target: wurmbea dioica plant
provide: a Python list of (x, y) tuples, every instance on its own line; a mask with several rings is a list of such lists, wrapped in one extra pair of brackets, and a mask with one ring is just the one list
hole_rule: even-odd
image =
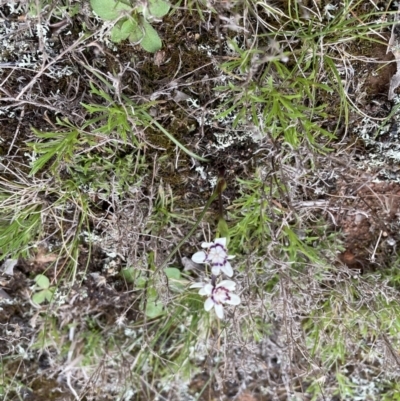
[(209, 264), (211, 267), (211, 271), (213, 275), (218, 276), (222, 270), (222, 272), (229, 277), (233, 277), (233, 270), (231, 265), (228, 260), (234, 258), (234, 255), (228, 255), (226, 246), (227, 238), (217, 238), (214, 242), (208, 243), (206, 242), (201, 245), (201, 247), (206, 249), (206, 251), (200, 251), (196, 253), (192, 256), (192, 260), (196, 263), (201, 264)]
[(239, 305), (241, 301), (239, 296), (233, 293), (236, 287), (236, 283), (230, 280), (222, 280), (219, 284), (215, 285), (215, 279), (211, 284), (195, 283), (190, 288), (200, 288), (199, 294), (205, 296), (209, 296), (205, 302), (204, 307), (206, 311), (210, 311), (214, 307), (216, 314), (218, 318), (223, 319), (224, 315), (223, 304)]
[(219, 197), (219, 215), (218, 230), (220, 234), (226, 235), (226, 237), (217, 238), (212, 242), (204, 242), (201, 246), (204, 250), (197, 252), (192, 256), (192, 260), (196, 263), (209, 265), (211, 269), (211, 283), (195, 283), (189, 288), (200, 288), (199, 294), (208, 297), (204, 305), (205, 310), (210, 311), (213, 307), (218, 318), (223, 319), (224, 315), (223, 304), (239, 305), (241, 301), (239, 296), (233, 293), (236, 287), (236, 283), (230, 280), (223, 280), (217, 283), (217, 281), (222, 273), (229, 277), (233, 277), (233, 269), (229, 261), (234, 258), (234, 254), (229, 256), (227, 246), (229, 238), (228, 228), (225, 220), (223, 216), (222, 199), (221, 195), (226, 186), (225, 180), (221, 176), (216, 191)]

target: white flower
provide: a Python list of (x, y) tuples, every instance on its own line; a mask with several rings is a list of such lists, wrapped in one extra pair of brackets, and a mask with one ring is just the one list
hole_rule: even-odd
[(211, 284), (196, 283), (190, 286), (190, 288), (197, 288), (201, 287), (199, 294), (202, 295), (209, 296), (205, 302), (204, 307), (206, 311), (210, 311), (214, 306), (216, 314), (218, 318), (223, 319), (224, 315), (223, 304), (239, 305), (241, 301), (239, 296), (231, 292), (235, 290), (236, 284), (235, 282), (228, 280), (224, 280), (215, 286)]
[(201, 246), (206, 250), (197, 252), (192, 256), (192, 262), (198, 263), (209, 264), (213, 275), (218, 276), (221, 271), (229, 277), (233, 277), (233, 270), (231, 265), (228, 260), (234, 258), (234, 255), (228, 255), (226, 245), (226, 238), (217, 238), (214, 242), (208, 243), (204, 242)]

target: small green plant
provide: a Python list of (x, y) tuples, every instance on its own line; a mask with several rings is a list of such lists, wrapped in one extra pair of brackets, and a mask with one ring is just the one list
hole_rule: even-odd
[[(144, 310), (144, 314), (150, 319), (162, 316), (165, 312), (163, 305), (159, 298), (159, 294), (155, 288), (152, 280), (146, 277), (141, 270), (134, 267), (129, 267), (120, 271), (120, 274), (127, 284), (133, 284), (134, 288), (139, 291), (146, 291), (146, 296), (142, 297), (141, 309)], [(182, 276), (181, 272), (178, 268), (172, 267), (168, 267), (163, 270), (168, 280), (168, 286), (171, 291), (175, 293), (182, 293), (184, 290), (186, 285), (186, 281)]]
[(50, 287), (50, 283), (49, 279), (44, 275), (40, 274), (35, 277), (34, 281), (35, 281), (35, 292), (32, 297), (32, 301), (38, 304), (42, 304), (46, 301), (51, 302), (52, 299), (55, 291), (55, 287)]
[(104, 20), (117, 21), (111, 31), (111, 40), (117, 44), (123, 40), (128, 39), (133, 43), (140, 43), (143, 49), (149, 52), (155, 52), (162, 48), (161, 40), (157, 32), (150, 23), (154, 20), (164, 17), (170, 10), (170, 4), (163, 0), (151, 0), (133, 6), (124, 2), (112, 0), (91, 0), (91, 5), (95, 13)]
[(42, 132), (32, 127), (32, 130), (40, 141), (27, 144), (32, 148), (35, 153), (35, 158), (32, 162), (32, 168), (29, 175), (33, 176), (47, 164), (51, 172), (55, 172), (62, 162), (70, 161), (74, 158), (74, 154), (77, 148), (81, 146), (94, 145), (93, 137), (79, 129), (69, 122), (67, 119), (61, 120), (57, 118), (57, 125), (66, 128), (64, 131)]

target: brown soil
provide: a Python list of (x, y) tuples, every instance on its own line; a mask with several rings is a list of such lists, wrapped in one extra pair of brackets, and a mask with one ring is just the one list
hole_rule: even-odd
[(365, 270), (382, 267), (389, 255), (395, 253), (395, 245), (400, 240), (399, 233), (400, 223), (399, 219), (400, 207), (400, 184), (387, 182), (372, 182), (372, 177), (360, 173), (360, 178), (355, 182), (339, 182), (337, 192), (331, 199), (331, 204), (337, 224), (345, 235), (345, 245), (346, 249), (340, 256), (341, 260), (350, 267)]

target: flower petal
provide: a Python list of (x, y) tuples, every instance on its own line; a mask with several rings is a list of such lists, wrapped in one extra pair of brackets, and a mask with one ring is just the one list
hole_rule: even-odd
[(221, 266), (221, 269), (225, 275), (226, 274), (228, 277), (232, 277), (233, 275), (233, 270), (231, 265), (227, 260), (223, 266)]
[(214, 306), (215, 305), (212, 299), (210, 298), (209, 298), (205, 301), (204, 306), (204, 307), (207, 312), (211, 310)]
[(223, 237), (221, 238), (219, 238), (214, 241), (215, 244), (219, 244), (223, 246), (226, 250), (226, 245), (227, 239)]
[(191, 284), (189, 288), (203, 288), (205, 284), (204, 283), (196, 282), (198, 283), (193, 283), (192, 286)]
[(231, 291), (235, 290), (236, 286), (236, 283), (234, 281), (230, 280), (223, 280), (216, 286), (219, 287), (223, 287)]
[(218, 318), (223, 319), (224, 315), (224, 313), (223, 306), (220, 304), (215, 304), (215, 311)]
[(213, 265), (215, 266), (212, 266), (211, 271), (213, 275), (217, 276), (219, 275), (221, 271), (221, 267), (217, 265)]
[(205, 242), (201, 244), (201, 247), (206, 249), (211, 247), (211, 246), (215, 244), (213, 242), (207, 243), (209, 242)]
[(202, 295), (211, 295), (214, 287), (210, 284), (206, 284), (200, 289), (199, 294)]
[(205, 252), (203, 251), (199, 251), (192, 255), (192, 261), (196, 263), (205, 263), (207, 256)]
[(240, 297), (238, 295), (231, 293), (229, 295), (230, 299), (225, 301), (226, 304), (235, 305), (239, 305), (241, 302)]
[(228, 255), (227, 258), (229, 260), (233, 259), (237, 256), (233, 255)]

